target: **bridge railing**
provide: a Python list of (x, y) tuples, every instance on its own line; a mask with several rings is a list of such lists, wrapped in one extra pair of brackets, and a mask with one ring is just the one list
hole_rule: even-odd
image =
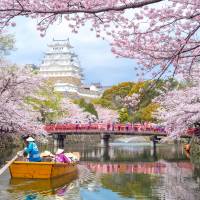
[[(106, 131), (113, 132), (150, 132), (161, 133), (166, 134), (164, 127), (158, 126), (152, 126), (148, 124), (147, 125), (143, 124), (138, 124), (140, 123), (134, 124), (122, 124), (118, 123), (114, 124), (108, 123), (89, 123), (85, 124), (79, 123), (75, 123), (77, 124), (46, 124), (44, 127), (45, 130), (50, 133), (63, 132), (102, 132)], [(186, 130), (186, 135), (192, 136), (194, 135), (198, 137), (200, 137), (200, 129), (198, 128), (188, 128), (187, 132)]]
[(187, 134), (192, 136), (193, 135), (198, 136), (196, 137), (200, 137), (200, 128), (188, 128), (187, 133)]
[(92, 123), (88, 124), (48, 124), (44, 127), (47, 132), (53, 132), (62, 131), (60, 132), (67, 131), (108, 131), (113, 131), (117, 132), (124, 131), (128, 131), (141, 132), (146, 131), (157, 132), (161, 132), (165, 133), (165, 129), (162, 127), (157, 126), (157, 127), (146, 126), (141, 124), (114, 124), (96, 123)]

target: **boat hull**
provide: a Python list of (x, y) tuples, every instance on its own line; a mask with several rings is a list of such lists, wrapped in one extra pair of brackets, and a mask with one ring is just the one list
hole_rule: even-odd
[(44, 162), (32, 162), (14, 161), (9, 168), (10, 169), (10, 173), (12, 178), (21, 178), (40, 179), (48, 179), (58, 177), (69, 174), (78, 172), (77, 167), (77, 163), (64, 163)]

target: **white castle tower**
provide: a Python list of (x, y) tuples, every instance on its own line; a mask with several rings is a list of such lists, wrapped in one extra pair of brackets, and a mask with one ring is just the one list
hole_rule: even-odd
[(48, 45), (48, 49), (40, 66), (40, 72), (43, 76), (48, 78), (54, 82), (55, 84), (55, 89), (56, 91), (65, 92), (77, 92), (81, 85), (82, 85), (82, 81), (83, 77), (82, 70), (80, 67), (80, 62), (79, 64), (78, 56), (72, 51), (73, 47), (69, 44), (69, 39), (65, 40), (54, 40), (54, 38), (52, 44)]

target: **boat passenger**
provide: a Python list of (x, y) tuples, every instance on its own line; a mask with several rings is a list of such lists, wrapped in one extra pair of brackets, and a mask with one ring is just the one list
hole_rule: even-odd
[(65, 157), (66, 156), (72, 161), (70, 162), (75, 162), (79, 161), (78, 157), (72, 153), (70, 151), (69, 153), (65, 153)]
[(43, 162), (52, 162), (54, 159), (53, 160), (54, 156), (50, 151), (45, 150), (45, 151), (40, 154), (40, 156)]
[(70, 163), (71, 161), (64, 153), (64, 149), (58, 149), (56, 153), (55, 160), (57, 162), (66, 163)]
[(25, 147), (24, 152), (26, 152), (28, 154), (29, 158), (28, 158), (30, 162), (40, 162), (41, 160), (40, 153), (37, 146), (35, 142), (35, 139), (31, 137), (28, 137), (26, 140), (28, 143), (27, 147)]

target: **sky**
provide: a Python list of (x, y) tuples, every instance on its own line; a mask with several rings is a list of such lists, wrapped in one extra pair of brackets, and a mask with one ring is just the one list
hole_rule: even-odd
[(38, 65), (41, 63), (44, 53), (47, 49), (47, 45), (51, 43), (53, 39), (65, 39), (69, 38), (71, 44), (74, 48), (74, 52), (78, 55), (85, 79), (83, 83), (88, 84), (95, 82), (99, 82), (105, 86), (110, 86), (121, 82), (128, 81), (137, 81), (136, 74), (134, 70), (136, 64), (133, 60), (125, 58), (118, 58), (112, 53), (110, 49), (109, 42), (96, 37), (96, 34), (90, 30), (89, 26), (80, 29), (79, 34), (72, 34), (68, 28), (66, 22), (58, 23), (51, 26), (48, 30), (45, 37), (40, 37), (40, 32), (36, 30), (36, 22), (28, 18), (22, 17), (18, 17), (15, 21), (17, 25), (14, 27), (10, 27), (8, 32), (14, 34), (16, 42), (15, 46), (16, 50), (11, 53), (8, 58), (13, 62), (17, 64), (34, 64)]

